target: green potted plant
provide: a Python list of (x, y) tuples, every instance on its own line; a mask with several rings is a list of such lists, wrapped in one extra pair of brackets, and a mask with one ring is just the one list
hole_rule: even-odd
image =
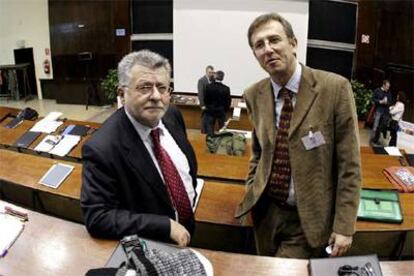
[(365, 120), (372, 105), (372, 103), (373, 91), (365, 87), (365, 85), (360, 82), (356, 80), (351, 80), (351, 84), (354, 95), (356, 106), (358, 119), (363, 121), (364, 120)]
[(109, 103), (115, 103), (117, 98), (118, 78), (117, 73), (117, 69), (110, 69), (107, 74), (105, 78), (101, 81), (101, 86), (105, 94), (106, 98)]

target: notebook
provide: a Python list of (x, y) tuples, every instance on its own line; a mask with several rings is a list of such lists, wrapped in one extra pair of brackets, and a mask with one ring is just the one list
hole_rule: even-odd
[(68, 134), (82, 136), (86, 136), (90, 128), (88, 126), (80, 125), (75, 125), (70, 131)]
[(8, 128), (14, 128), (16, 127), (23, 122), (24, 119), (21, 117), (16, 117), (10, 121), (5, 127)]
[(5, 256), (10, 248), (23, 230), (24, 226), (23, 222), (17, 218), (7, 214), (1, 213), (0, 214), (0, 258)]
[(40, 135), (41, 133), (39, 132), (27, 131), (20, 137), (18, 139), (14, 144), (14, 146), (18, 147), (25, 148), (29, 147)]
[(360, 202), (357, 215), (358, 220), (363, 220), (384, 222), (391, 223), (402, 223), (403, 219), (398, 192), (390, 190), (383, 190), (365, 189), (361, 189)]
[(41, 179), (39, 183), (47, 186), (53, 188), (58, 188), (61, 183), (67, 178), (74, 168), (75, 167), (70, 165), (59, 163), (57, 163), (52, 166)]

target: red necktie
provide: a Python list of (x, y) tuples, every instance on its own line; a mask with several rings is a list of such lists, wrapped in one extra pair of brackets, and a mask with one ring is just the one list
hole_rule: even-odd
[(283, 203), (287, 200), (289, 192), (289, 187), (291, 176), (291, 170), (289, 158), (288, 145), (288, 136), (293, 107), (291, 99), (289, 94), (289, 90), (283, 87), (279, 92), (279, 95), (284, 101), (279, 121), (279, 125), (276, 136), (276, 141), (271, 175), (269, 181), (269, 185), (268, 192), (269, 196), (282, 203)]
[(152, 137), (154, 153), (159, 165), (165, 181), (167, 190), (173, 205), (178, 212), (179, 222), (183, 224), (193, 219), (193, 214), (189, 198), (184, 186), (183, 182), (175, 166), (167, 152), (160, 144), (160, 128), (152, 129), (150, 136)]

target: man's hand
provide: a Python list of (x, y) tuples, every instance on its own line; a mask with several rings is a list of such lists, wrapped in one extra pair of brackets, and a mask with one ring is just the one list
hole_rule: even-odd
[(183, 226), (177, 222), (171, 219), (170, 220), (170, 238), (174, 241), (180, 246), (186, 246), (190, 243), (191, 237), (189, 233), (184, 226)]
[(333, 232), (330, 237), (329, 240), (329, 244), (331, 244), (333, 248), (331, 256), (335, 257), (340, 256), (341, 256), (347, 252), (351, 246), (352, 242), (352, 236), (346, 236)]

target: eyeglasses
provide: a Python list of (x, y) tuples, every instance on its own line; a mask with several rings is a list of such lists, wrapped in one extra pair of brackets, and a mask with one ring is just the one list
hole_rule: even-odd
[[(145, 84), (143, 85), (139, 85), (134, 88), (135, 91), (143, 95), (149, 95), (153, 93), (154, 92), (154, 88), (156, 88), (159, 94), (160, 93), (162, 95), (168, 95), (172, 92), (172, 88), (168, 86), (163, 85), (149, 84)], [(127, 87), (129, 86), (124, 86)]]

